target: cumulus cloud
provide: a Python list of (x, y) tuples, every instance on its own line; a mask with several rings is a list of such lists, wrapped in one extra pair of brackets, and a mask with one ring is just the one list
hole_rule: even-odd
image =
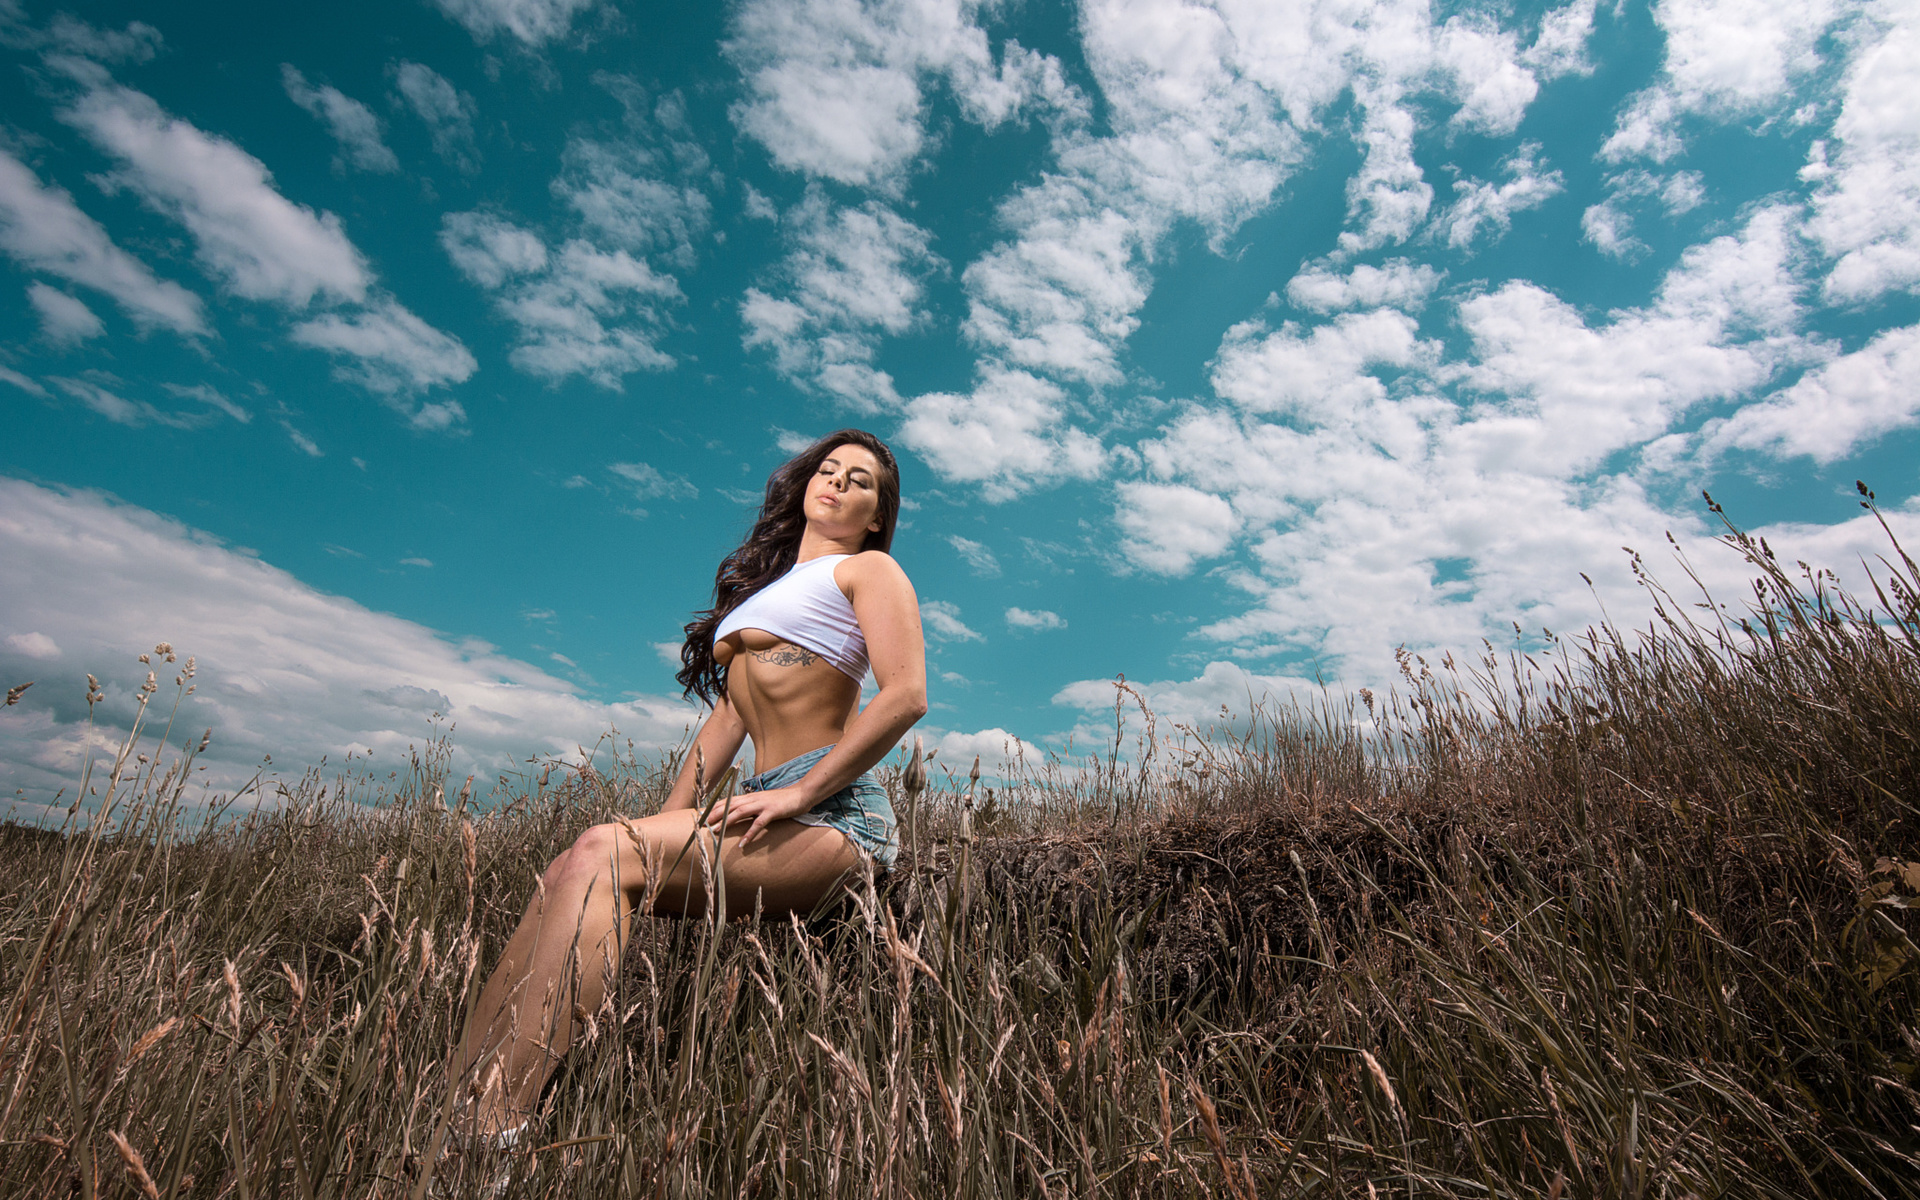
[(134, 322), (146, 328), (163, 327), (188, 336), (208, 334), (200, 298), (178, 284), (158, 279), (145, 264), (113, 243), (103, 226), (79, 209), (69, 193), (57, 187), (46, 187), (26, 165), (0, 148), (0, 248), (27, 269), (45, 272), (110, 296)]
[(645, 462), (612, 463), (608, 469), (631, 486), (636, 497), (644, 501), (662, 499), (680, 501), (696, 499), (699, 494), (699, 489), (682, 475), (665, 473)]
[(57, 346), (67, 347), (74, 346), (104, 333), (104, 324), (84, 303), (64, 292), (37, 281), (27, 288), (28, 298), (40, 319), (43, 338)]
[(997, 726), (969, 733), (961, 731), (929, 732), (927, 750), (937, 753), (937, 762), (954, 772), (957, 785), (963, 788), (974, 761), (978, 758), (983, 776), (995, 779), (1013, 777), (1022, 761), (1029, 767), (1036, 767), (1048, 761), (1044, 750)]
[(1200, 559), (1218, 556), (1228, 548), (1240, 523), (1230, 503), (1222, 497), (1189, 486), (1129, 481), (1119, 484), (1116, 520), (1123, 532), (1122, 553), (1139, 566), (1163, 574), (1182, 574)]
[(896, 191), (928, 140), (922, 118), (924, 82), (937, 79), (951, 88), (965, 118), (992, 129), (1037, 100), (1057, 105), (1076, 103), (1056, 61), (1008, 42), (997, 60), (975, 16), (986, 6), (976, 0), (900, 0), (871, 4), (850, 0), (751, 0), (735, 11), (727, 51), (742, 73), (748, 95), (734, 107), (733, 118), (742, 131), (759, 141), (781, 167), (844, 183)]
[(1704, 443), (1710, 453), (1730, 446), (1762, 451), (1781, 458), (1805, 454), (1823, 465), (1837, 461), (1871, 439), (1920, 420), (1920, 393), (1912, 383), (1920, 374), (1920, 325), (1883, 332), (1860, 349), (1812, 370), (1791, 386), (1760, 402), (1748, 405), (1704, 431)]
[(1693, 247), (1669, 273), (1650, 304), (1591, 321), (1545, 289), (1519, 281), (1468, 299), (1456, 311), (1467, 342), (1457, 359), (1418, 339), (1406, 315), (1387, 309), (1343, 313), (1313, 327), (1243, 324), (1227, 335), (1214, 368), (1214, 387), (1227, 407), (1190, 404), (1139, 450), (1149, 477), (1123, 489), (1116, 517), (1123, 555), (1143, 569), (1179, 574), (1242, 543), (1247, 556), (1219, 569), (1221, 581), (1248, 596), (1248, 608), (1196, 631), (1238, 660), (1307, 656), (1350, 681), (1391, 681), (1390, 647), (1465, 646), (1510, 622), (1574, 629), (1599, 616), (1581, 571), (1616, 614), (1636, 610), (1641, 599), (1618, 547), (1653, 547), (1669, 528), (1697, 553), (1705, 529), (1692, 516), (1666, 511), (1619, 455), (1654, 445), (1710, 403), (1739, 403), (1793, 365), (1817, 361), (1823, 350), (1801, 334), (1795, 208), (1757, 209), (1740, 231)]
[(1021, 631), (1052, 631), (1066, 628), (1068, 622), (1057, 613), (1046, 610), (1031, 611), (1020, 607), (1009, 607), (1004, 614), (1005, 620), (1010, 629)]
[(1343, 274), (1321, 265), (1302, 271), (1287, 282), (1287, 299), (1296, 307), (1326, 314), (1356, 308), (1392, 307), (1412, 312), (1421, 310), (1440, 281), (1441, 273), (1430, 265), (1400, 258), (1375, 266), (1361, 263)]
[(1646, 249), (1645, 244), (1631, 234), (1636, 210), (1649, 202), (1657, 202), (1670, 217), (1689, 211), (1705, 202), (1704, 179), (1698, 171), (1679, 171), (1661, 177), (1639, 168), (1613, 174), (1607, 181), (1608, 194), (1603, 201), (1586, 209), (1582, 218), (1583, 238), (1602, 252), (1617, 258), (1629, 258)]
[(479, 170), (480, 158), (473, 123), (477, 108), (471, 96), (458, 90), (452, 83), (429, 67), (416, 62), (399, 61), (390, 68), (395, 85), (408, 108), (428, 127), (434, 152), (442, 159), (464, 173), (471, 174)]
[(337, 171), (348, 167), (376, 173), (390, 173), (400, 170), (396, 154), (383, 142), (381, 122), (370, 108), (329, 85), (314, 86), (290, 62), (281, 65), (283, 87), (292, 101), (325, 124), (338, 147), (334, 162)]
[(1909, 5), (1876, 4), (1846, 73), (1842, 110), (1833, 127), (1833, 144), (1816, 143), (1802, 178), (1819, 185), (1807, 231), (1835, 261), (1824, 284), (1828, 299), (1846, 303), (1867, 302), (1895, 289), (1912, 291), (1920, 281), (1920, 116), (1910, 98), (1920, 86), (1920, 17)]
[[(670, 138), (666, 153), (636, 141), (614, 142), (577, 138), (570, 141), (563, 155), (563, 172), (552, 184), (552, 192), (578, 214), (585, 228), (600, 236), (607, 244), (684, 269), (694, 265), (698, 245), (711, 224), (711, 203), (697, 181), (707, 164), (705, 153), (694, 142)], [(662, 104), (676, 101), (671, 95)]]
[(122, 164), (111, 180), (134, 191), (151, 207), (179, 222), (193, 235), (201, 265), (236, 295), (304, 309), (316, 296), (355, 302), (364, 300), (372, 279), (364, 258), (346, 236), (337, 217), (289, 201), (276, 190), (265, 165), (233, 143), (169, 115), (147, 95), (114, 83), (97, 69), (69, 63), (69, 71), (86, 89), (60, 115)]
[(1381, 368), (1410, 368), (1436, 360), (1439, 344), (1418, 339), (1416, 321), (1403, 312), (1382, 308), (1336, 316), (1331, 322), (1305, 330), (1291, 321), (1269, 334), (1260, 320), (1244, 322), (1228, 330), (1215, 365), (1212, 382), (1217, 393), (1251, 410), (1287, 413), (1312, 422), (1326, 422), (1385, 394), (1385, 385), (1374, 372)]
[(951, 602), (939, 601), (922, 601), (919, 607), (924, 628), (937, 639), (944, 641), (967, 641), (984, 640), (983, 636), (969, 627), (961, 620), (959, 607)]
[(465, 419), (463, 409), (454, 401), (412, 407), (402, 399), (436, 387), (462, 382), (477, 370), (477, 361), (458, 338), (434, 328), (391, 298), (377, 298), (368, 305), (346, 314), (327, 313), (295, 325), (288, 334), (294, 342), (336, 355), (335, 377), (359, 384), (395, 403), (418, 428), (441, 429)]
[[(1181, 723), (1198, 729), (1225, 724), (1223, 709), (1243, 720), (1253, 705), (1283, 703), (1296, 696), (1311, 696), (1320, 691), (1316, 681), (1290, 676), (1253, 673), (1237, 663), (1218, 661), (1209, 663), (1199, 675), (1189, 680), (1164, 680), (1132, 683), (1146, 698), (1148, 706), (1163, 723)], [(1091, 714), (1109, 713), (1105, 736), (1111, 737), (1111, 714), (1115, 701), (1116, 684), (1111, 679), (1090, 679), (1069, 683), (1055, 694), (1051, 703)]]
[(596, 0), (433, 0), (442, 12), (468, 29), (476, 41), (484, 44), (500, 33), (505, 33), (530, 46), (536, 46), (565, 34), (578, 14), (592, 7)]
[(977, 541), (956, 535), (950, 535), (946, 540), (976, 576), (991, 578), (1001, 575), (1001, 568), (997, 558), (988, 547)]
[(213, 727), (208, 776), (216, 788), (232, 788), (270, 753), (279, 769), (295, 775), (304, 765), (372, 753), (372, 767), (400, 766), (409, 747), (427, 739), (429, 713), (440, 711), (454, 726), (453, 776), (478, 773), (483, 783), (530, 754), (571, 755), (612, 726), (648, 749), (673, 745), (698, 715), (692, 707), (664, 695), (608, 704), (583, 695), (576, 686), (473, 640), (460, 641), (313, 589), (294, 577), (179, 523), (97, 493), (56, 491), (0, 478), (0, 557), (19, 568), (0, 574), (0, 676), (41, 681), (0, 725), (0, 785), (42, 799), (76, 784), (86, 747), (85, 671), (103, 681), (102, 742), (118, 738), (134, 714), (134, 693), (148, 670), (133, 658), (163, 639), (178, 648), (181, 664), (155, 664), (165, 688), (188, 654), (197, 656), (196, 694), (183, 701), (175, 737), (197, 741), (202, 728)]
[(549, 192), (564, 208), (575, 233), (554, 247), (539, 233), (494, 211), (450, 212), (443, 217), (440, 243), (461, 273), (492, 294), (494, 309), (518, 330), (510, 360), (519, 370), (554, 383), (578, 375), (615, 392), (634, 371), (670, 369), (676, 360), (658, 346), (668, 324), (668, 310), (685, 299), (673, 270), (689, 268), (710, 221), (710, 204), (701, 186), (710, 168), (703, 150), (689, 139), (683, 103), (671, 92), (649, 107), (637, 85), (624, 78), (602, 74), (595, 77), (627, 110), (627, 136), (605, 140), (577, 137), (570, 141)]
[(1638, 157), (1664, 163), (1682, 152), (1681, 119), (1696, 114), (1727, 121), (1762, 113), (1785, 103), (1794, 85), (1819, 67), (1818, 41), (1838, 14), (1838, 0), (1816, 0), (1784, 5), (1765, 0), (1662, 0), (1652, 12), (1667, 41), (1660, 80), (1628, 101), (1600, 155), (1613, 162)]
[(740, 307), (746, 347), (771, 349), (778, 370), (792, 380), (817, 389), (866, 412), (900, 403), (891, 376), (872, 365), (881, 335), (905, 333), (920, 322), (925, 278), (944, 264), (930, 249), (930, 234), (875, 201), (856, 208), (833, 206), (820, 192), (814, 190), (785, 220), (790, 250), (775, 270), (771, 292), (749, 287)]
[(677, 282), (623, 250), (607, 253), (582, 240), (569, 241), (552, 254), (537, 234), (489, 213), (448, 213), (443, 219), (441, 243), (457, 267), (474, 282), (495, 292), (495, 308), (518, 327), (519, 338), (509, 358), (520, 370), (555, 382), (577, 373), (610, 390), (621, 390), (623, 377), (639, 369), (661, 370), (673, 366), (673, 359), (655, 346), (662, 305), (682, 299)]
[(489, 289), (498, 289), (511, 279), (542, 271), (548, 263), (548, 248), (536, 234), (498, 216), (480, 211), (444, 214), (442, 221), (441, 245), (455, 266), (474, 283)]
[(1495, 239), (1509, 231), (1513, 213), (1537, 207), (1565, 189), (1559, 170), (1540, 171), (1538, 143), (1526, 143), (1500, 165), (1509, 178), (1498, 185), (1475, 179), (1455, 181), (1456, 202), (1436, 219), (1434, 234), (1458, 250), (1472, 246), (1484, 230), (1493, 230)]
[(968, 394), (933, 393), (911, 401), (899, 435), (902, 442), (926, 459), (946, 479), (963, 486), (972, 485), (984, 500), (1007, 500), (1042, 482), (1096, 477), (1104, 467), (1105, 453), (1094, 437), (1068, 423), (1064, 391), (1049, 382), (1026, 372), (993, 370)]

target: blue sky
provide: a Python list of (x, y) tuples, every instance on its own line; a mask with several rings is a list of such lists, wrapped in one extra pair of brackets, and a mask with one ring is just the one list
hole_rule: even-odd
[(1644, 612), (1623, 545), (1672, 577), (1666, 532), (1715, 586), (1738, 586), (1738, 563), (1708, 544), (1702, 488), (1793, 556), (1846, 569), (1883, 547), (1852, 501), (1853, 480), (1869, 479), (1898, 529), (1915, 534), (1920, 303), (1920, 9), (1913, 4), (1704, 0), (1544, 6), (1381, 3), (750, 0), (706, 7), (579, 0), (421, 0), (358, 6), (0, 4), (0, 678), (38, 684), (0, 719), (0, 782), (35, 803), (74, 779), (84, 746), (85, 671), (104, 683), (103, 725), (128, 722), (155, 642), (197, 657), (182, 726), (215, 728), (209, 779), (364, 755), (393, 766), (438, 710), (455, 724), (460, 768), (489, 777), (529, 754), (564, 754), (612, 726), (643, 746), (672, 743), (692, 716), (671, 685), (672, 645), (787, 447), (844, 423), (875, 429), (900, 451), (908, 505), (895, 551), (919, 590), (930, 638), (931, 735), (956, 761), (1021, 740), (1041, 752), (1098, 740), (1121, 671), (1172, 721), (1195, 721), (1307, 685), (1390, 685), (1396, 646), (1436, 654)]

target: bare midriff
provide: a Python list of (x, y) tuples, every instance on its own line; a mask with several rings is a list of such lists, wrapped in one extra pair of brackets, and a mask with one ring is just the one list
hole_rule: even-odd
[(715, 661), (727, 671), (727, 696), (754, 746), (754, 771), (765, 772), (801, 754), (839, 741), (858, 707), (861, 686), (819, 654), (765, 631), (751, 628), (734, 631), (715, 645)]

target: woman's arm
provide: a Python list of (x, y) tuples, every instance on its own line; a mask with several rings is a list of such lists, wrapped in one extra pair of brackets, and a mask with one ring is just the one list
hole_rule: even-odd
[(858, 554), (835, 567), (836, 581), (843, 586), (861, 627), (879, 692), (852, 719), (832, 749), (798, 784), (735, 798), (730, 808), (729, 825), (752, 820), (740, 843), (743, 848), (752, 843), (770, 822), (803, 814), (824, 798), (844, 788), (890, 753), (927, 710), (924, 642), (916, 595), (904, 572), (889, 555), (878, 551)]
[(693, 808), (697, 802), (696, 775), (697, 764), (703, 761), (705, 765), (704, 783), (709, 789), (736, 757), (746, 738), (745, 726), (724, 691), (718, 698), (714, 709), (697, 734), (663, 805), (662, 811)]

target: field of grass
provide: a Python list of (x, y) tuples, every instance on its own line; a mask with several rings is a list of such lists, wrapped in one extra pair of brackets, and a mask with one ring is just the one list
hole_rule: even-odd
[(550, 1089), (532, 1141), (490, 1162), (466, 1155), (429, 1180), (457, 1023), (546, 862), (588, 824), (660, 803), (661, 767), (602, 746), (590, 766), (537, 765), (483, 815), (434, 745), (377, 795), (368, 781), (308, 775), (273, 813), (182, 829), (178, 796), (192, 748), (142, 741), (88, 781), (114, 816), (100, 834), (0, 831), (0, 1194), (233, 1197), (473, 1195), (500, 1168), (520, 1196), (1920, 1197), (1920, 836), (1920, 571), (1891, 544), (1867, 600), (1733, 532), (1757, 582), (1738, 602), (1663, 592), (1650, 625), (1463, 663), (1408, 660), (1399, 690), (1260, 712), (1237, 732), (1153, 729), (1135, 696), (1116, 686), (1117, 740), (1133, 753), (1034, 769), (993, 793), (942, 772), (913, 804), (889, 775), (911, 836), (896, 871), (811, 920), (637, 921), (623, 978)]

